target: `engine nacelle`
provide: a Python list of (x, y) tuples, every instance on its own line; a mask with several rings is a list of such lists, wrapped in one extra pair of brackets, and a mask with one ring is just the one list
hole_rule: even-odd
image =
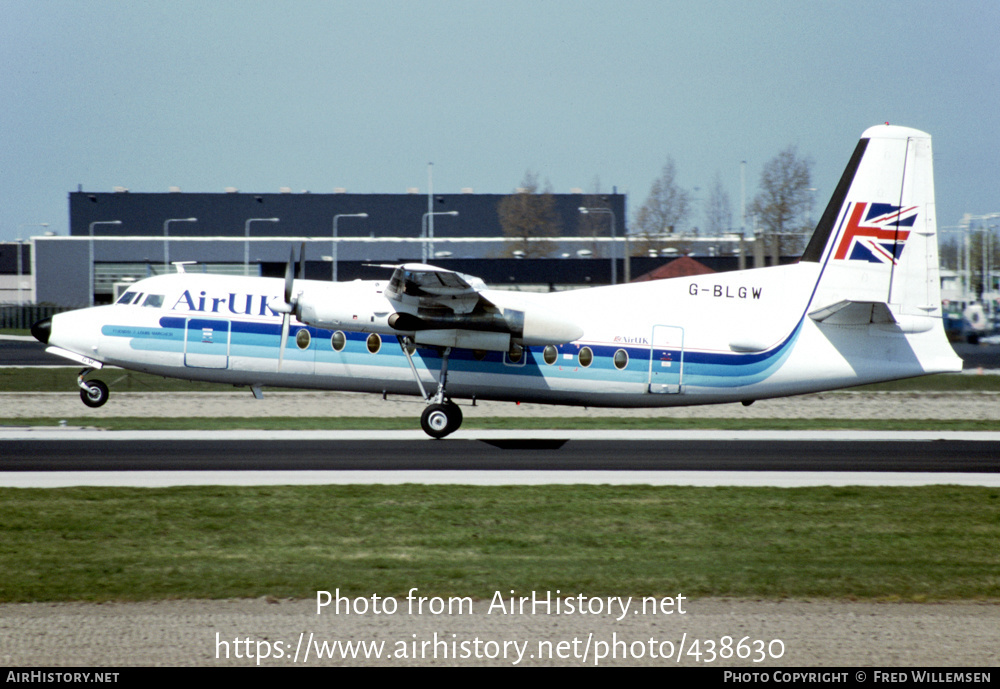
[(457, 329), (442, 329), (438, 330), (421, 330), (413, 333), (413, 339), (417, 344), (487, 351), (509, 351), (511, 347), (511, 335), (506, 333), (475, 331)]
[(522, 332), (520, 336), (521, 343), (527, 346), (538, 346), (552, 344), (563, 344), (577, 340), (583, 336), (584, 332), (583, 328), (573, 321), (536, 307), (529, 307), (523, 313), (523, 321)]
[[(409, 313), (394, 313), (387, 318), (388, 325), (402, 333), (417, 333), (439, 330), (473, 331), (488, 334), (508, 334), (507, 341), (526, 346), (540, 346), (570, 342), (582, 336), (583, 330), (574, 323), (554, 316), (532, 306), (527, 311), (509, 308), (504, 308), (500, 313), (416, 315)], [(473, 347), (473, 348), (504, 350), (508, 347)]]
[(394, 329), (387, 324), (388, 317), (395, 312), (395, 307), (382, 293), (382, 287), (387, 283), (380, 281), (359, 281), (333, 284), (329, 286), (320, 286), (312, 285), (298, 296), (296, 315), (300, 321), (316, 327), (364, 332), (395, 333)]
[(295, 297), (295, 313), (300, 321), (316, 327), (409, 336), (421, 344), (496, 351), (508, 351), (511, 345), (538, 346), (563, 344), (581, 338), (584, 330), (574, 322), (531, 304), (517, 304), (512, 307), (494, 306), (487, 301), (487, 308), (465, 313), (457, 313), (444, 309), (415, 309), (416, 313), (397, 311), (401, 305), (385, 296), (383, 290), (387, 283), (380, 281), (358, 281), (325, 285), (312, 283)]

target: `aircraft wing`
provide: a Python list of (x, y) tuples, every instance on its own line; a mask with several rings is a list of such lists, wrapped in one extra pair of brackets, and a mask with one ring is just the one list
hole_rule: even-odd
[[(496, 303), (483, 294), (488, 288), (480, 278), (420, 263), (408, 263), (391, 267), (395, 270), (383, 295), (396, 306), (396, 313), (389, 316), (388, 324), (397, 330), (420, 331), (448, 330), (496, 333), (511, 337), (524, 344), (560, 344), (579, 338), (584, 331), (576, 323), (539, 307)], [(477, 348), (489, 349), (494, 347), (485, 344)], [(427, 342), (428, 335), (418, 336)]]
[(398, 303), (417, 308), (418, 313), (422, 311), (449, 311), (455, 314), (469, 314), (475, 311), (496, 311), (497, 307), (480, 293), (486, 290), (486, 285), (481, 279), (461, 273), (424, 264), (414, 263), (393, 266), (394, 271), (384, 296)]

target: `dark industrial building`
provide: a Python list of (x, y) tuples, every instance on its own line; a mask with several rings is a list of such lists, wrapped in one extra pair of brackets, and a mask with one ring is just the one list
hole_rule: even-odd
[[(549, 241), (527, 245), (503, 233), (500, 204), (512, 195), (482, 194), (435, 194), (430, 204), (427, 194), (279, 193), (133, 193), (123, 190), (107, 193), (80, 191), (69, 193), (70, 237), (35, 237), (31, 259), (35, 302), (67, 306), (111, 302), (118, 286), (171, 268), (171, 262), (197, 262), (191, 270), (281, 277), (291, 249), (306, 242), (307, 278), (347, 280), (376, 277), (384, 273), (365, 264), (422, 261), (479, 276), (492, 286), (530, 286), (535, 289), (607, 284), (652, 271), (669, 260), (672, 249), (653, 257), (633, 243), (626, 262), (626, 196), (616, 193), (593, 195), (579, 193), (546, 195)], [(747, 247), (730, 239), (725, 246), (681, 248), (714, 270), (732, 270), (746, 265), (739, 255)]]

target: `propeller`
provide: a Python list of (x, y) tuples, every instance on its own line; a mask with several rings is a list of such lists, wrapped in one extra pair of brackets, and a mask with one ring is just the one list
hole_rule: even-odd
[[(286, 266), (284, 284), (284, 301), (271, 307), (274, 311), (282, 313), (282, 325), (279, 355), (278, 369), (281, 369), (289, 331), (290, 318), (293, 313), (297, 316), (298, 296), (294, 294), (295, 265), (294, 246), (290, 250), (289, 260)], [(304, 241), (301, 245), (298, 272), (298, 279), (302, 280), (305, 276), (305, 244)]]

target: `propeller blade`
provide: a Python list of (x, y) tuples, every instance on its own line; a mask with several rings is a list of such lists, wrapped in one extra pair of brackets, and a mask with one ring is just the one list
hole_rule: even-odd
[[(279, 347), (278, 371), (281, 369), (288, 337), (291, 314), (297, 312), (297, 299), (293, 299), (294, 291), (295, 265), (294, 246), (290, 250), (289, 260), (286, 265), (284, 289), (284, 303), (279, 310), (283, 313), (281, 339)], [(304, 279), (305, 271), (305, 242), (301, 244), (298, 272), (298, 279)]]
[(291, 247), (289, 260), (286, 265), (284, 289), (284, 299), (286, 304), (291, 304), (293, 290), (294, 272), (294, 248)]
[(290, 313), (284, 313), (282, 317), (282, 326), (281, 339), (279, 349), (278, 371), (282, 368), (284, 354), (288, 336), (289, 329)]

